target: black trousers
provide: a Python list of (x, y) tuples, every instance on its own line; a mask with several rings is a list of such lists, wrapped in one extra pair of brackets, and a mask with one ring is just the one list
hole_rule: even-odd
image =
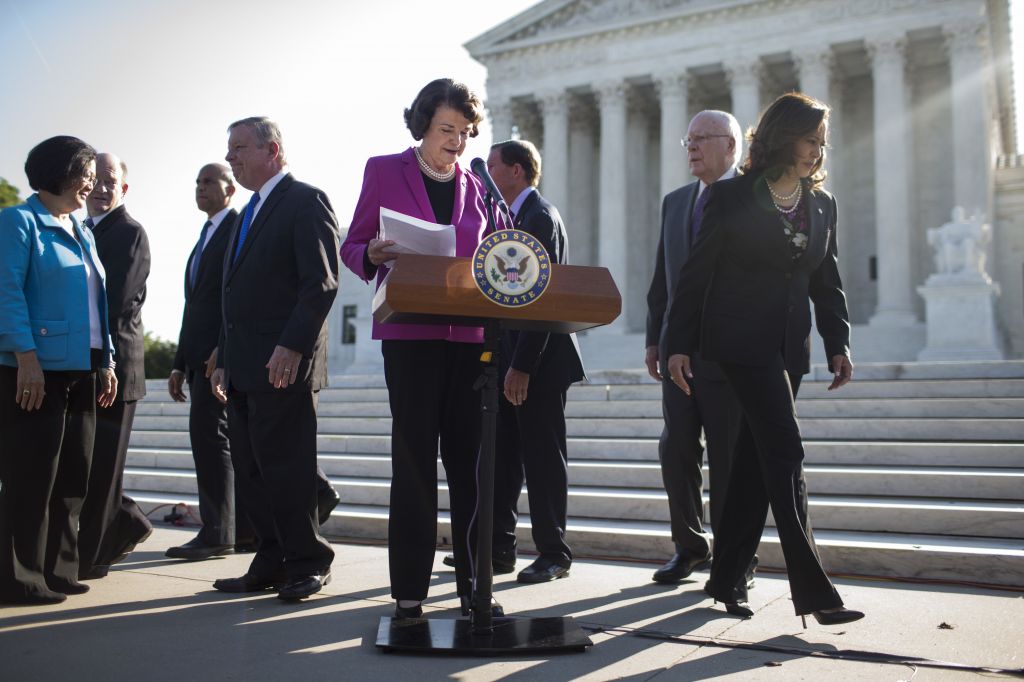
[(565, 418), (564, 413), (567, 390), (537, 390), (530, 385), (525, 402), (515, 407), (501, 393), (495, 452), (494, 533), (494, 552), (514, 552), (516, 547), (515, 529), (518, 519), (518, 503), (525, 477), (528, 495), (533, 540), (540, 556), (554, 563), (567, 567), (572, 564), (572, 552), (566, 541), (568, 471)]
[(743, 414), (736, 437), (733, 463), (719, 532), (715, 539), (715, 555), (709, 585), (711, 594), (720, 601), (729, 602), (746, 599), (745, 581), (741, 580), (758, 546), (770, 504), (786, 564), (793, 606), (798, 615), (839, 606), (843, 603), (820, 563), (808, 517), (806, 485), (802, 466), (804, 452), (795, 410), (795, 397), (801, 377), (787, 374), (781, 353), (770, 366), (758, 367), (722, 363), (721, 367), (740, 404)]
[(472, 565), (476, 544), (476, 466), (480, 445), (480, 395), (472, 386), (482, 370), (479, 358), (483, 345), (435, 340), (384, 340), (381, 345), (392, 416), (392, 474), (389, 521), (389, 560), (392, 598), (408, 600), (424, 600), (427, 595), (437, 542), (438, 481), (436, 464), (439, 447), (449, 491), (457, 588), (459, 596), (469, 596), (472, 591)]
[(319, 533), (315, 485), (317, 462), (316, 437), (317, 423), (313, 391), (282, 391), (240, 392), (229, 388), (228, 413), (231, 455), (240, 498), (257, 537), (258, 547), (248, 572), (263, 577), (303, 576), (325, 571), (331, 564), (335, 553), (329, 544)]
[(79, 517), (86, 493), (96, 425), (96, 374), (88, 371), (44, 371), (45, 397), (40, 410), (25, 412), (13, 399), (17, 391), (17, 369), (0, 365), (0, 600), (51, 593), (47, 585), (78, 580), (78, 557)]
[(109, 408), (98, 407), (96, 411), (96, 434), (92, 465), (89, 477), (88, 492), (81, 512), (80, 537), (81, 570), (84, 574), (96, 566), (108, 566), (126, 550), (151, 531), (152, 525), (133, 499), (123, 494), (123, 475), (137, 402), (116, 400)]
[(704, 511), (702, 494), (703, 484), (702, 469), (705, 448), (700, 437), (703, 433), (709, 467), (711, 524), (714, 535), (718, 535), (725, 493), (731, 468), (733, 442), (740, 415), (739, 406), (728, 383), (723, 379), (710, 379), (702, 368), (700, 358), (694, 360), (694, 379), (691, 383), (692, 396), (688, 396), (669, 379), (662, 380), (662, 400), (664, 423), (658, 450), (664, 486), (668, 497), (672, 538), (679, 554), (701, 557), (710, 554), (711, 548), (703, 526)]
[(245, 540), (253, 537), (248, 517), (237, 508), (234, 469), (232, 464), (228, 429), (227, 408), (212, 394), (209, 380), (202, 370), (190, 370), (188, 374), (190, 393), (189, 432), (195, 466), (200, 510), (203, 526), (199, 534), (200, 541), (208, 545), (234, 545), (238, 536)]

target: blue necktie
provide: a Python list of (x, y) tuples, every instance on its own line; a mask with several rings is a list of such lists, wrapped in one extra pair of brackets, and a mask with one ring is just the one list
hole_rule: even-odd
[(695, 203), (690, 225), (691, 231), (691, 247), (696, 244), (701, 222), (709, 193), (709, 187), (705, 187), (704, 191), (700, 195)]
[(258, 192), (252, 195), (244, 214), (236, 248), (233, 258), (232, 264), (237, 260), (248, 233), (252, 221), (255, 208), (260, 199)]
[(193, 259), (190, 266), (189, 283), (190, 289), (194, 289), (201, 257), (209, 231), (212, 227), (212, 221), (207, 221), (204, 225), (198, 242), (195, 249)]
[(91, 230), (94, 226), (94, 223), (91, 217), (87, 217), (83, 222), (84, 226)]

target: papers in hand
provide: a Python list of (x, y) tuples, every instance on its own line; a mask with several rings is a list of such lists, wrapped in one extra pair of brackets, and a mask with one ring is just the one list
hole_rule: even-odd
[(453, 225), (442, 225), (430, 222), (389, 209), (380, 207), (380, 239), (394, 241), (395, 245), (387, 248), (388, 253), (406, 253), (428, 255), (455, 256), (455, 229)]

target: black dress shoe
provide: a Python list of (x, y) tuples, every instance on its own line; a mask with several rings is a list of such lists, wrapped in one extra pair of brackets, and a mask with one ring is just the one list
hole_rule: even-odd
[(90, 580), (101, 579), (107, 576), (109, 572), (109, 566), (94, 566), (85, 570), (80, 568), (78, 576), (78, 580)]
[(422, 603), (412, 607), (403, 607), (397, 604), (397, 601), (394, 615), (394, 619), (413, 619), (422, 617), (423, 610), (422, 607)]
[(548, 582), (569, 576), (569, 567), (563, 566), (542, 557), (534, 561), (531, 565), (519, 572), (517, 578), (517, 582), (525, 584), (532, 584)]
[(216, 556), (228, 555), (234, 553), (234, 546), (229, 544), (223, 545), (208, 545), (197, 537), (181, 546), (169, 548), (164, 555), (169, 558), (184, 559), (190, 561), (195, 561), (207, 559)]
[[(460, 596), (460, 602), (461, 614), (466, 617), (470, 616), (472, 609), (469, 597), (464, 596)], [(505, 614), (502, 606), (491, 596), (491, 613), (492, 617), (503, 617)]]
[(323, 489), (318, 492), (317, 499), (318, 521), (321, 526), (328, 521), (333, 510), (340, 502), (340, 497), (333, 487)]
[[(514, 550), (510, 552), (500, 552), (492, 555), (492, 575), (498, 575), (508, 574), (515, 571), (516, 561), (516, 553)], [(455, 566), (454, 554), (447, 554), (443, 559), (443, 564), (451, 567)]]
[(58, 592), (47, 591), (45, 592), (34, 592), (27, 594), (23, 594), (8, 596), (0, 595), (0, 603), (11, 605), (45, 605), (62, 603), (67, 599), (66, 595)]
[(109, 565), (114, 565), (124, 560), (135, 549), (138, 544), (141, 544), (151, 536), (154, 528), (150, 527), (134, 540), (126, 541), (110, 561)]
[(253, 553), (257, 551), (258, 547), (258, 542), (254, 539), (235, 543), (233, 549), (236, 554), (249, 553)]
[(50, 577), (46, 582), (48, 588), (52, 591), (66, 595), (72, 595), (83, 594), (89, 591), (90, 586), (80, 582), (58, 579)]
[(218, 579), (213, 583), (213, 587), (218, 590), (223, 592), (234, 593), (257, 592), (273, 589), (279, 589), (286, 581), (285, 577), (265, 576), (260, 576), (247, 573), (242, 576), (235, 578)]
[[(818, 611), (811, 612), (813, 616), (818, 623), (822, 625), (831, 625), (849, 623), (863, 618), (865, 614), (859, 611), (844, 608), (840, 608), (836, 610)], [(804, 628), (806, 628), (806, 618), (802, 614)]]
[[(727, 613), (743, 618), (751, 618), (754, 613), (746, 601), (737, 599), (735, 602), (723, 602), (726, 608)], [(719, 601), (712, 593), (710, 587), (710, 581), (706, 581), (704, 585), (703, 590), (707, 595), (712, 596), (714, 604)]]
[(653, 573), (653, 581), (664, 584), (675, 583), (686, 578), (696, 570), (702, 570), (708, 568), (711, 563), (711, 554), (701, 557), (677, 553), (664, 565)]
[(318, 573), (309, 575), (292, 577), (279, 589), (278, 598), (284, 600), (297, 600), (305, 598), (321, 591), (322, 588), (330, 582), (332, 577), (330, 569), (328, 569), (323, 573)]

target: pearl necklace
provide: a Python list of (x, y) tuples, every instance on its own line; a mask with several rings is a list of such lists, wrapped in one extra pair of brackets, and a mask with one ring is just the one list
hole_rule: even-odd
[(455, 165), (452, 166), (451, 170), (446, 173), (441, 173), (433, 169), (422, 157), (419, 147), (414, 147), (415, 155), (422, 172), (432, 179), (439, 182), (447, 182), (453, 179), (455, 175)]
[(766, 181), (766, 183), (772, 196), (780, 202), (787, 203), (799, 195), (802, 189), (802, 183), (798, 181), (797, 185), (791, 193), (785, 196), (778, 194), (772, 186), (771, 183)]
[[(769, 183), (769, 188), (771, 196), (772, 202), (777, 210), (781, 213), (788, 216), (795, 213), (802, 197), (802, 183), (798, 183), (797, 187), (789, 196), (783, 197), (776, 194)], [(793, 204), (788, 208), (781, 207), (780, 202), (784, 203), (793, 200)]]

